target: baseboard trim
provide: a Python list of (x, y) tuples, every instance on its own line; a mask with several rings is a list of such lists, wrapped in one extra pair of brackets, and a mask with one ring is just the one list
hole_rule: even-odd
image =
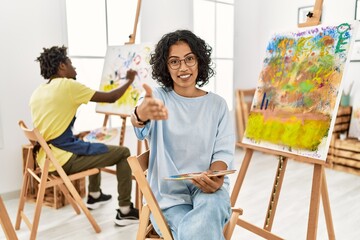
[(3, 193), (1, 193), (1, 196), (4, 201), (9, 200), (10, 200), (14, 199), (19, 198), (20, 194), (20, 190), (17, 190), (15, 191)]

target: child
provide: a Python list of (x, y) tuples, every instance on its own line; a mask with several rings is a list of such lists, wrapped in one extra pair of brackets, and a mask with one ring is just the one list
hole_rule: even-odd
[[(40, 85), (33, 93), (30, 100), (31, 113), (34, 126), (38, 129), (50, 146), (55, 156), (67, 174), (71, 174), (92, 168), (100, 168), (108, 166), (116, 165), (116, 172), (118, 184), (118, 200), (119, 208), (114, 221), (118, 225), (122, 226), (138, 222), (138, 210), (134, 208), (131, 200), (132, 174), (127, 162), (130, 152), (128, 148), (121, 146), (109, 146), (98, 143), (90, 143), (82, 141), (73, 135), (72, 128), (74, 124), (76, 111), (81, 104), (85, 104), (90, 101), (97, 102), (114, 102), (121, 97), (134, 80), (136, 72), (132, 70), (128, 71), (126, 77), (127, 81), (124, 85), (109, 92), (102, 92), (93, 90), (76, 81), (76, 71), (67, 55), (67, 48), (54, 46), (50, 48), (43, 48), (44, 51), (37, 59), (40, 63), (41, 74), (47, 82)], [(110, 201), (111, 195), (103, 194), (100, 188), (101, 176), (100, 173), (89, 177), (89, 193), (86, 206), (90, 209), (95, 209), (105, 203)], [(44, 165), (45, 155), (43, 150), (39, 149), (36, 159), (40, 167)], [(55, 171), (54, 167), (50, 165), (50, 171)]]

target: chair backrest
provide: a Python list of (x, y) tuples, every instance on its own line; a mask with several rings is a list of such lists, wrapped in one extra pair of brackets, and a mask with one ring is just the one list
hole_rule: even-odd
[(18, 123), (20, 127), (23, 131), (25, 135), (28, 139), (33, 145), (37, 142), (39, 143), (42, 148), (45, 152), (47, 156), (51, 162), (57, 170), (62, 167), (60, 166), (61, 165), (57, 162), (49, 146), (46, 141), (40, 133), (38, 129), (37, 128), (29, 129), (24, 122), (25, 121), (20, 120)]
[(148, 169), (149, 159), (150, 150), (148, 150), (146, 151), (138, 156), (137, 155), (137, 159), (143, 172), (144, 172)]
[(18, 124), (23, 131), (25, 135), (32, 145), (35, 145), (36, 141), (37, 143), (37, 138), (33, 130), (30, 130), (27, 126), (23, 120), (20, 120), (18, 123)]
[[(161, 232), (164, 239), (169, 240), (173, 240), (172, 235), (169, 229), (167, 222), (164, 217), (156, 199), (154, 195), (146, 178), (145, 172), (148, 168), (148, 164), (150, 151), (148, 150), (137, 157), (135, 156), (131, 156), (128, 158), (128, 162), (132, 170), (132, 172), (145, 199), (148, 207), (150, 211), (153, 215), (156, 222)], [(139, 227), (143, 225), (140, 223)]]

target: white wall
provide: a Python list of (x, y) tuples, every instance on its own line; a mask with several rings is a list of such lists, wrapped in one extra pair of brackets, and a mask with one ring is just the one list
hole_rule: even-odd
[(63, 32), (62, 0), (34, 0), (30, 1), (26, 0), (2, 0), (0, 10), (0, 32), (1, 40), (0, 49), (1, 57), (0, 68), (1, 74), (0, 85), (0, 114), (2, 125), (4, 145), (0, 152), (0, 193), (11, 192), (20, 189), (22, 173), (21, 145), (27, 141), (19, 129), (17, 123), (19, 119), (23, 119), (30, 124), (30, 117), (28, 105), (28, 101), (33, 90), (36, 86), (44, 81), (39, 73), (38, 63), (34, 61), (41, 51), (43, 47), (52, 45), (63, 44), (64, 40), (62, 32)]
[(140, 20), (141, 22), (141, 42), (156, 42), (165, 34), (171, 31), (179, 29), (184, 29), (193, 30), (193, 18), (192, 5), (193, 0), (150, 0), (142, 1), (141, 16)]

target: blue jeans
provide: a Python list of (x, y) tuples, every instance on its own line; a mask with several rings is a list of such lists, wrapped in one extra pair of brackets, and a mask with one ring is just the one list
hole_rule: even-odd
[[(162, 210), (173, 236), (174, 240), (204, 239), (209, 240), (220, 240), (224, 239), (223, 232), (224, 225), (227, 223), (231, 215), (231, 209), (229, 193), (223, 187), (214, 193), (204, 193), (196, 187), (194, 187), (191, 194), (193, 205), (189, 205), (187, 204), (174, 206), (170, 208)], [(151, 221), (157, 233), (161, 236), (160, 231), (152, 217)]]

